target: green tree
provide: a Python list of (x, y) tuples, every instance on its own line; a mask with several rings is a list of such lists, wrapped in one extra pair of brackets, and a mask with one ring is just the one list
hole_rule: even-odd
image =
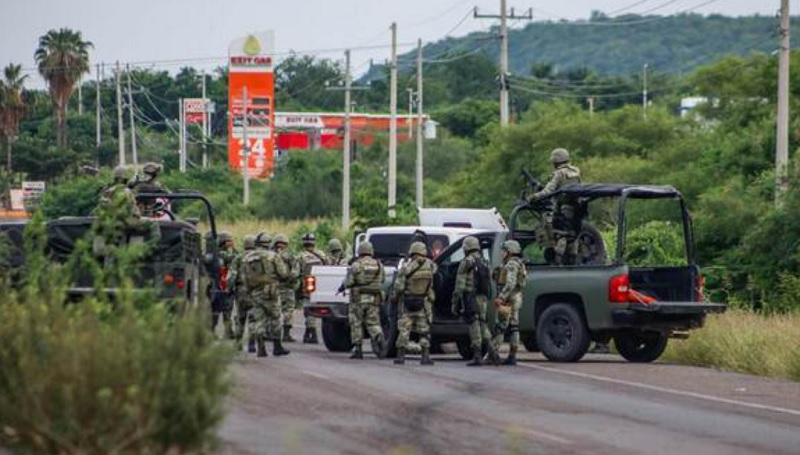
[(93, 46), (91, 42), (83, 40), (81, 33), (65, 28), (57, 30), (51, 30), (39, 38), (39, 45), (34, 55), (38, 65), (39, 72), (47, 82), (56, 116), (56, 141), (58, 147), (67, 147), (67, 127), (66, 110), (68, 102), (82, 74), (89, 72), (89, 58), (88, 49)]
[(20, 122), (26, 111), (26, 104), (23, 98), (23, 84), (28, 75), (22, 75), (21, 65), (10, 64), (3, 69), (4, 80), (0, 80), (0, 139), (5, 139), (6, 155), (7, 153), (6, 169), (9, 174), (12, 170), (12, 143), (16, 138), (19, 132)]

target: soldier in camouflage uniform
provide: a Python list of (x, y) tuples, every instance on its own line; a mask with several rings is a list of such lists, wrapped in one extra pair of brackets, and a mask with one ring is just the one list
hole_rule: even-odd
[(243, 268), (245, 281), (253, 306), (253, 312), (255, 320), (255, 331), (258, 357), (267, 357), (265, 345), (266, 340), (273, 340), (273, 355), (278, 356), (288, 355), (289, 351), (282, 347), (282, 319), (280, 301), (278, 291), (278, 282), (289, 278), (289, 271), (275, 252), (269, 249), (270, 243), (267, 235), (258, 235), (255, 241), (255, 249), (243, 257)]
[[(328, 260), (324, 253), (316, 248), (316, 236), (312, 233), (307, 233), (302, 238), (303, 250), (299, 253), (298, 258), (301, 280), (301, 284), (298, 294), (298, 308), (303, 308), (305, 304), (310, 303), (310, 295), (307, 293), (302, 285), (305, 281), (305, 278), (311, 275), (311, 268), (316, 265), (324, 265), (328, 263)], [(305, 316), (305, 330), (303, 342), (309, 344), (318, 344), (318, 340), (316, 328), (316, 319), (310, 316)]]
[(350, 359), (363, 359), (362, 344), (363, 330), (365, 326), (373, 342), (378, 357), (383, 357), (385, 345), (380, 322), (380, 306), (383, 300), (382, 287), (385, 277), (385, 272), (382, 264), (372, 257), (374, 252), (371, 242), (362, 242), (357, 249), (358, 258), (349, 266), (343, 287), (350, 290), (349, 319), (351, 334), (351, 340), (354, 346), (354, 351)]
[(433, 277), (436, 271), (436, 265), (427, 256), (427, 250), (424, 244), (420, 242), (412, 242), (409, 251), (410, 260), (405, 263), (398, 273), (393, 289), (394, 299), (397, 304), (399, 318), (398, 322), (399, 334), (397, 343), (398, 355), (393, 363), (401, 365), (405, 363), (405, 353), (411, 330), (415, 331), (419, 335), (422, 352), (421, 365), (434, 365), (430, 357), (430, 323), (425, 305), (426, 301), (433, 302), (435, 297), (432, 288)]
[(127, 186), (128, 179), (125, 168), (121, 166), (117, 166), (112, 172), (113, 178), (112, 184), (102, 190), (100, 197), (100, 203), (97, 210), (99, 215), (106, 213), (113, 213), (118, 224), (122, 227), (129, 227), (138, 225), (140, 220), (141, 214), (137, 205), (134, 193)]
[(289, 241), (287, 236), (283, 234), (277, 234), (273, 241), (273, 250), (278, 254), (278, 259), (284, 262), (284, 264), (290, 272), (290, 277), (280, 281), (278, 286), (281, 303), (283, 322), (283, 342), (295, 342), (296, 340), (291, 336), (291, 332), (294, 312), (296, 307), (296, 293), (299, 286), (300, 270), (298, 261), (289, 249)]
[(249, 294), (246, 287), (243, 266), (243, 257), (251, 251), (255, 250), (255, 242), (256, 236), (252, 235), (246, 235), (243, 240), (243, 245), (244, 251), (235, 258), (228, 273), (228, 280), (229, 292), (234, 298), (234, 304), (236, 316), (236, 322), (234, 330), (237, 346), (240, 350), (245, 327), (247, 324), (249, 333), (248, 346), (248, 352), (256, 352), (255, 343), (253, 317), (251, 313), (252, 303), (249, 298)]
[(347, 265), (348, 259), (341, 242), (339, 239), (334, 238), (329, 241), (327, 251), (327, 256), (328, 260), (327, 265)]
[(220, 318), (222, 318), (226, 338), (235, 338), (232, 328), (231, 312), (232, 308), (232, 302), (228, 290), (230, 282), (229, 275), (233, 262), (239, 254), (235, 249), (232, 236), (227, 232), (221, 232), (218, 237), (219, 257), (222, 262), (221, 281), (221, 291), (214, 296), (212, 302), (212, 330), (215, 330)]
[[(148, 162), (143, 165), (142, 171), (146, 175), (140, 179), (138, 178), (129, 184), (135, 194), (146, 193), (167, 193), (171, 192), (158, 180), (158, 175), (162, 168), (160, 164), (153, 162)], [(152, 198), (139, 200), (140, 211), (147, 216), (151, 216), (155, 215), (154, 210), (156, 204), (156, 200)]]
[(466, 365), (471, 366), (479, 366), (483, 364), (483, 351), (486, 350), (492, 363), (497, 363), (498, 355), (491, 342), (491, 335), (487, 323), (486, 313), (489, 296), (488, 289), (478, 289), (478, 280), (485, 280), (484, 287), (488, 288), (488, 266), (481, 253), (479, 240), (471, 235), (464, 239), (462, 246), (465, 256), (459, 265), (452, 300), (452, 313), (457, 314), (462, 314), (469, 324), (469, 334), (474, 358)]
[(521, 257), (521, 246), (516, 240), (507, 240), (502, 244), (501, 251), (503, 262), (497, 281), (497, 286), (499, 293), (494, 302), (496, 309), (496, 320), (493, 332), (493, 347), (498, 353), (505, 333), (509, 332), (509, 354), (503, 363), (507, 365), (516, 365), (516, 355), (519, 343), (519, 312), (522, 305), (522, 296), (526, 280), (526, 269)]

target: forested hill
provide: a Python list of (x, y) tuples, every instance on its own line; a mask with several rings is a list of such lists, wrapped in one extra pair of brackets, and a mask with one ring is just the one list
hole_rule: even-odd
[[(600, 74), (625, 75), (640, 71), (645, 63), (654, 71), (673, 74), (685, 73), (698, 66), (709, 63), (726, 54), (747, 55), (754, 51), (771, 52), (777, 48), (778, 18), (765, 16), (730, 17), (719, 15), (682, 14), (671, 16), (650, 16), (628, 15), (608, 17), (596, 11), (588, 21), (535, 21), (523, 26), (520, 22), (509, 22), (514, 26), (509, 35), (510, 68), (513, 74), (530, 75), (534, 63), (551, 63), (555, 71), (562, 72), (584, 68)], [(491, 37), (497, 36), (497, 28), (489, 32), (478, 32), (457, 38), (447, 38), (427, 46), (425, 50), (425, 58), (441, 58), (464, 53), (483, 52), (496, 61), (499, 51), (497, 40)], [(413, 60), (415, 51), (401, 57), (401, 62)], [(800, 17), (793, 17), (792, 28), (796, 30), (800, 22)]]

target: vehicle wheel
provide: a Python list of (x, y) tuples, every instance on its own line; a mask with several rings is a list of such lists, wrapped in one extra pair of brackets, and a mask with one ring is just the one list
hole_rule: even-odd
[(537, 344), (535, 335), (529, 334), (525, 336), (521, 336), (521, 341), (523, 345), (528, 352), (539, 352), (540, 350)]
[(543, 354), (548, 360), (559, 362), (574, 362), (580, 360), (587, 352), (590, 342), (590, 334), (581, 314), (575, 306), (562, 303), (558, 303), (547, 308), (541, 315), (537, 324), (536, 337), (536, 343)]
[(349, 352), (352, 348), (350, 329), (348, 322), (326, 318), (322, 320), (322, 335), (323, 341), (327, 349), (332, 352)]
[[(456, 341), (456, 344), (459, 355), (465, 360), (470, 360), (473, 358), (474, 352), (469, 338), (463, 338)], [(487, 350), (485, 344), (482, 348), (482, 353), (484, 356), (487, 354)]]
[(389, 303), (384, 303), (381, 308), (381, 324), (385, 342), (386, 342), (386, 349), (385, 358), (393, 358), (397, 356), (397, 349), (396, 345), (399, 334), (398, 325), (397, 305)]
[(578, 252), (577, 263), (583, 265), (603, 265), (607, 263), (607, 254), (604, 241), (601, 234), (594, 226), (589, 223), (584, 221), (581, 226), (581, 231), (577, 239), (578, 245)]
[(445, 352), (442, 343), (439, 343), (431, 342), (431, 354), (444, 354)]
[(620, 355), (630, 362), (645, 363), (652, 362), (659, 358), (666, 348), (668, 342), (668, 338), (664, 333), (653, 331), (625, 331), (614, 336), (614, 343), (616, 348)]

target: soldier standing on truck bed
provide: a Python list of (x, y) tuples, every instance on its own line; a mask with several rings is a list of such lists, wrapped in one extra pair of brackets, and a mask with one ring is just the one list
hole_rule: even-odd
[(234, 331), (237, 348), (241, 350), (245, 325), (247, 325), (249, 334), (248, 345), (248, 352), (256, 352), (254, 332), (253, 316), (251, 312), (252, 308), (252, 303), (246, 288), (243, 266), (243, 260), (244, 256), (255, 249), (255, 242), (256, 236), (252, 235), (246, 235), (243, 239), (243, 245), (244, 251), (235, 258), (228, 273), (228, 279), (229, 293), (234, 296), (234, 302), (236, 317)]
[(286, 267), (284, 262), (278, 259), (278, 255), (270, 249), (270, 241), (267, 234), (259, 234), (255, 241), (255, 249), (243, 257), (243, 268), (246, 284), (253, 306), (253, 311), (255, 318), (255, 331), (258, 357), (267, 357), (265, 343), (268, 339), (273, 341), (273, 355), (278, 356), (288, 355), (290, 352), (282, 347), (282, 321), (281, 308), (278, 290), (278, 282), (289, 277), (289, 271)]
[(350, 359), (363, 359), (362, 346), (363, 330), (365, 325), (372, 340), (379, 358), (383, 357), (385, 346), (384, 339), (380, 323), (380, 306), (383, 300), (382, 287), (385, 277), (385, 272), (383, 266), (377, 259), (373, 258), (374, 251), (371, 243), (367, 241), (360, 243), (357, 249), (358, 258), (349, 266), (343, 287), (350, 290), (349, 319), (351, 334), (351, 340), (354, 346), (354, 351)]
[[(311, 268), (316, 265), (323, 265), (327, 264), (328, 260), (324, 253), (316, 248), (316, 236), (312, 233), (306, 233), (302, 238), (303, 249), (298, 256), (301, 279), (298, 302), (298, 307), (303, 308), (305, 304), (310, 303), (310, 295), (306, 292), (304, 284), (307, 277), (311, 276)], [(318, 344), (318, 340), (316, 328), (316, 318), (309, 316), (305, 316), (305, 332), (303, 338), (303, 342), (309, 344)]]
[(499, 294), (494, 301), (496, 309), (496, 320), (493, 332), (493, 344), (497, 353), (504, 339), (504, 335), (507, 331), (509, 335), (509, 354), (503, 363), (507, 365), (516, 365), (516, 355), (519, 343), (519, 312), (522, 305), (522, 296), (526, 280), (526, 268), (521, 259), (521, 246), (516, 240), (506, 240), (501, 247), (501, 253), (503, 261), (497, 282)]
[(393, 363), (401, 365), (405, 363), (405, 353), (411, 330), (415, 331), (419, 335), (422, 352), (421, 365), (434, 365), (430, 357), (430, 323), (425, 304), (429, 302), (433, 302), (435, 297), (432, 288), (433, 277), (436, 271), (436, 265), (427, 256), (427, 250), (425, 244), (418, 242), (413, 242), (409, 249), (410, 260), (405, 263), (398, 273), (393, 290), (394, 295), (400, 317), (398, 322), (399, 334), (397, 343), (398, 355)]
[(299, 266), (299, 262), (289, 249), (289, 241), (287, 236), (279, 233), (275, 237), (273, 241), (273, 250), (278, 254), (278, 260), (282, 261), (290, 272), (290, 276), (280, 281), (278, 286), (281, 303), (283, 322), (283, 342), (293, 342), (297, 341), (291, 335), (292, 321), (296, 304), (296, 294), (299, 284), (300, 271)]
[(487, 323), (486, 314), (489, 295), (490, 279), (488, 265), (481, 254), (479, 240), (475, 237), (469, 236), (464, 239), (462, 246), (465, 256), (459, 265), (452, 301), (452, 313), (457, 314), (462, 314), (469, 324), (469, 334), (474, 358), (466, 366), (479, 366), (483, 364), (483, 352), (485, 348), (492, 363), (497, 363), (498, 356), (491, 342), (491, 335)]

